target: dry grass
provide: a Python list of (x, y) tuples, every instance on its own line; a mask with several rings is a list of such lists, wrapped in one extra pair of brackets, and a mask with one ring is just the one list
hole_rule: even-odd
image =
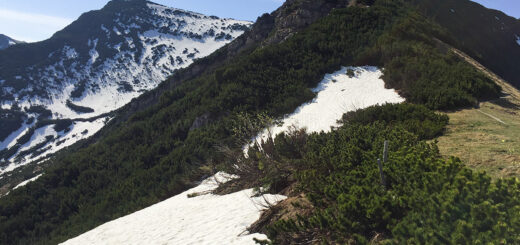
[(498, 100), (480, 103), (480, 109), (467, 109), (448, 113), (450, 120), (446, 134), (438, 139), (438, 143), (441, 153), (446, 156), (454, 156), (458, 157), (472, 169), (485, 171), (495, 178), (510, 177), (520, 177), (520, 92), (500, 78), (463, 53), (457, 50), (451, 50), (491, 78), (502, 87), (505, 96)]
[[(509, 177), (513, 176), (520, 177), (520, 110), (507, 108), (492, 102), (483, 102), (480, 109), (469, 109), (448, 113), (450, 120), (446, 134), (438, 139), (438, 143), (441, 153), (446, 156), (454, 156), (458, 157), (471, 168), (478, 170), (484, 170), (494, 177)], [(484, 113), (492, 115), (507, 123), (505, 125)]]

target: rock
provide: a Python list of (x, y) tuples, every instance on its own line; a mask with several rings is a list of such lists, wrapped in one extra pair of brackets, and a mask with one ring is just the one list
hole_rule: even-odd
[(202, 127), (208, 124), (210, 121), (211, 114), (209, 113), (204, 113), (204, 114), (196, 118), (193, 123), (189, 130), (190, 132), (197, 129)]

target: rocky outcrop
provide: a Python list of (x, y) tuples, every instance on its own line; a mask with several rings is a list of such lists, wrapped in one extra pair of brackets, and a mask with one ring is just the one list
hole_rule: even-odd
[(275, 20), (275, 25), (272, 33), (263, 43), (263, 45), (268, 45), (278, 43), (283, 41), (295, 34), (297, 32), (305, 28), (320, 18), (328, 14), (333, 8), (343, 8), (348, 6), (350, 0), (338, 0), (328, 1), (324, 0), (320, 1), (312, 0), (287, 0), (286, 3), (272, 14)]

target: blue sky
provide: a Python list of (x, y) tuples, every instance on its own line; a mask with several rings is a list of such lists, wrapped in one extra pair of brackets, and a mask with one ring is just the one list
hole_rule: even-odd
[[(69, 24), (74, 20), (78, 18), (81, 13), (102, 8), (109, 0), (0, 0), (0, 33), (5, 34), (13, 38), (25, 41), (36, 41), (43, 40), (50, 37), (54, 33)], [(264, 13), (273, 11), (282, 4), (285, 0), (156, 0), (153, 1), (168, 6), (194, 11), (206, 14), (243, 20), (249, 20), (254, 21), (259, 16)], [(520, 0), (474, 0), (487, 7), (501, 10), (510, 15), (520, 19)]]

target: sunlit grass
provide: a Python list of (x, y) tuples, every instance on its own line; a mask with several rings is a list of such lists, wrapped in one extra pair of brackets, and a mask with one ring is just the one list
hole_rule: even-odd
[[(438, 138), (440, 151), (443, 155), (448, 156), (452, 155), (461, 158), (470, 168), (485, 171), (495, 178), (516, 176), (520, 178), (520, 103), (512, 98), (508, 98), (495, 101), (481, 103), (481, 109), (467, 109), (449, 113), (450, 121), (444, 136)], [(505, 123), (504, 124), (488, 115), (496, 117)]]

